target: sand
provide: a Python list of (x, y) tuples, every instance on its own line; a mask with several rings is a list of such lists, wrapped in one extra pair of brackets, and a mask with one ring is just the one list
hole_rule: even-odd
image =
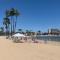
[(1, 36), (0, 37), (0, 60), (60, 60), (60, 44), (57, 45), (48, 43), (47, 44), (43, 43), (13, 43), (12, 40), (5, 39), (5, 37)]

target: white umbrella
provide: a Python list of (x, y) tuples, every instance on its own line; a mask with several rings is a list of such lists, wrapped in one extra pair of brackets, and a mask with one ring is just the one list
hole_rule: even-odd
[(12, 36), (14, 37), (25, 37), (25, 35), (18, 33), (17, 33)]

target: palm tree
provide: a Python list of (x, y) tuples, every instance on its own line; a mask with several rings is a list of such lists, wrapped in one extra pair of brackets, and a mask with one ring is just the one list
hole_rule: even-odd
[(17, 18), (20, 14), (19, 13), (15, 8), (15, 14), (16, 18), (15, 23), (15, 30), (16, 30)]
[(13, 9), (12, 7), (9, 11), (9, 16), (11, 16), (11, 37), (12, 35), (12, 31), (14, 33), (15, 32), (14, 25), (14, 17), (12, 17), (16, 14), (14, 13), (15, 11), (14, 7)]
[(4, 31), (4, 28), (2, 27), (0, 27), (0, 35), (3, 35)]
[(41, 30), (37, 31), (37, 35), (41, 35), (41, 31), (39, 31)]
[(22, 29), (18, 29), (19, 32), (22, 33)]
[(10, 13), (9, 10), (6, 9), (5, 16), (8, 17), (11, 15), (8, 13)]
[[(11, 37), (12, 35), (12, 16), (11, 15), (13, 15), (9, 12), (11, 11), (6, 9), (5, 14), (6, 17), (10, 17), (11, 16), (10, 25), (11, 23), (10, 27), (11, 25)], [(6, 24), (5, 23), (5, 25), (6, 25)]]
[(0, 31), (3, 32), (4, 32), (4, 28), (2, 27), (0, 27)]
[(16, 28), (17, 18), (19, 15), (19, 13), (17, 9), (13, 8), (11, 8), (10, 11), (10, 16), (13, 17), (11, 16), (15, 16), (16, 18), (16, 20), (14, 20), (14, 17), (13, 18), (13, 32), (15, 32)]
[[(11, 17), (11, 37), (12, 35), (12, 31), (14, 33), (16, 29), (16, 27), (17, 17), (19, 14), (19, 13), (15, 8), (11, 8), (11, 9), (6, 11), (6, 16)], [(16, 18), (16, 20), (14, 20), (14, 15)]]
[(29, 36), (31, 36), (32, 30), (26, 30), (26, 34)]
[(3, 25), (5, 26), (6, 32), (6, 37), (9, 33), (9, 26), (10, 22), (9, 18), (5, 17), (3, 21)]
[[(11, 21), (10, 19), (11, 25), (11, 37), (12, 35), (12, 31), (14, 33), (16, 29), (17, 18), (19, 15), (19, 13), (17, 9), (13, 8), (12, 8), (8, 10), (6, 9), (5, 15), (6, 13), (6, 17), (11, 17)], [(14, 18), (14, 17), (16, 17), (15, 21)]]

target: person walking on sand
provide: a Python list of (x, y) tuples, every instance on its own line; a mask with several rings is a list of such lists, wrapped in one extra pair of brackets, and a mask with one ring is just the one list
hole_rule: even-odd
[(33, 35), (32, 37), (32, 41), (35, 41), (35, 37)]
[(27, 42), (27, 37), (24, 38), (25, 42)]

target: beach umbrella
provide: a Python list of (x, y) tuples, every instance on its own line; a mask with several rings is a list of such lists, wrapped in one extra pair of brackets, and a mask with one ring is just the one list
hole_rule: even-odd
[(18, 33), (17, 33), (12, 36), (14, 37), (25, 37), (25, 35)]

